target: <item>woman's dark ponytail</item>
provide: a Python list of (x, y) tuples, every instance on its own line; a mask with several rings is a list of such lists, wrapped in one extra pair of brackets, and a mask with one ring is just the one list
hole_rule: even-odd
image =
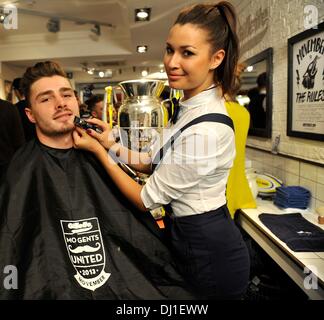
[(227, 42), (224, 48), (226, 53), (224, 59), (222, 63), (215, 71), (215, 80), (221, 83), (223, 91), (223, 94), (232, 94), (235, 89), (235, 72), (239, 57), (239, 42), (236, 30), (237, 26), (236, 14), (234, 8), (230, 3), (226, 2), (221, 2), (217, 4), (218, 11), (224, 19), (228, 26), (227, 38)]
[(239, 42), (236, 29), (237, 27), (237, 20), (235, 10), (232, 4), (226, 1), (221, 1), (215, 5), (207, 4), (198, 4), (187, 8), (180, 12), (175, 24), (183, 25), (187, 23), (194, 24), (208, 31), (209, 33), (209, 41), (212, 47), (212, 54), (221, 49), (225, 49), (225, 56), (220, 66), (215, 69), (214, 77), (214, 81), (222, 86), (223, 95), (227, 94), (231, 95), (235, 89), (235, 72), (239, 57)]

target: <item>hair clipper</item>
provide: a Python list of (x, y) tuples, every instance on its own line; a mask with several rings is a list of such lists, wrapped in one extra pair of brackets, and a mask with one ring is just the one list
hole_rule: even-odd
[(102, 133), (103, 131), (97, 126), (93, 124), (88, 123), (87, 121), (79, 117), (75, 116), (74, 120), (74, 124), (77, 126), (82, 128), (86, 130), (89, 129), (91, 129), (97, 132), (98, 133)]

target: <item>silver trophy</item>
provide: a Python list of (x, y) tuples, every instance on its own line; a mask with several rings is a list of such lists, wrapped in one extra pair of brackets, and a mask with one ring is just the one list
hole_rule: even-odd
[(164, 107), (159, 98), (164, 88), (164, 82), (159, 80), (133, 80), (121, 82), (119, 85), (125, 93), (125, 99), (118, 112), (118, 124), (120, 131), (120, 137), (122, 145), (132, 150), (140, 152), (149, 152), (152, 143), (155, 136), (161, 134), (165, 121), (166, 116)]
[[(167, 122), (167, 111), (159, 98), (165, 86), (163, 81), (157, 80), (134, 80), (118, 83), (125, 94), (125, 98), (123, 103), (120, 107), (118, 113), (118, 119), (119, 135), (121, 144), (129, 149), (140, 152), (149, 152), (152, 144), (156, 137), (160, 135)], [(139, 184), (144, 184), (148, 176), (131, 170), (128, 166), (124, 166), (125, 171), (135, 179)], [(152, 216), (156, 219), (160, 219), (164, 214), (164, 209), (161, 207), (151, 211)]]

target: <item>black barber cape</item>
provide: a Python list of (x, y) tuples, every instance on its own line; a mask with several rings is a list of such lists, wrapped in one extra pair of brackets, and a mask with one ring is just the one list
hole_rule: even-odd
[[(193, 298), (186, 288), (183, 280), (174, 267), (173, 258), (160, 236), (160, 230), (150, 214), (137, 211), (119, 191), (94, 156), (87, 152), (73, 149), (61, 150), (46, 147), (39, 142), (32, 140), (16, 152), (0, 188), (0, 268), (3, 279), (0, 279), (0, 299), (189, 299)], [(8, 289), (2, 284), (6, 277), (5, 269), (7, 265), (16, 266), (18, 273), (18, 289)], [(14, 275), (8, 272), (7, 278)]]

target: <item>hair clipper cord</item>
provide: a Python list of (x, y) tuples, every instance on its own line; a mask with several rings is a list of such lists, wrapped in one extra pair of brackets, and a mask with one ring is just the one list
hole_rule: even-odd
[(74, 124), (77, 126), (82, 128), (86, 130), (89, 129), (91, 129), (99, 133), (102, 133), (102, 130), (98, 127), (95, 125), (91, 124), (87, 122), (83, 119), (79, 118), (80, 117), (75, 116), (74, 120)]

